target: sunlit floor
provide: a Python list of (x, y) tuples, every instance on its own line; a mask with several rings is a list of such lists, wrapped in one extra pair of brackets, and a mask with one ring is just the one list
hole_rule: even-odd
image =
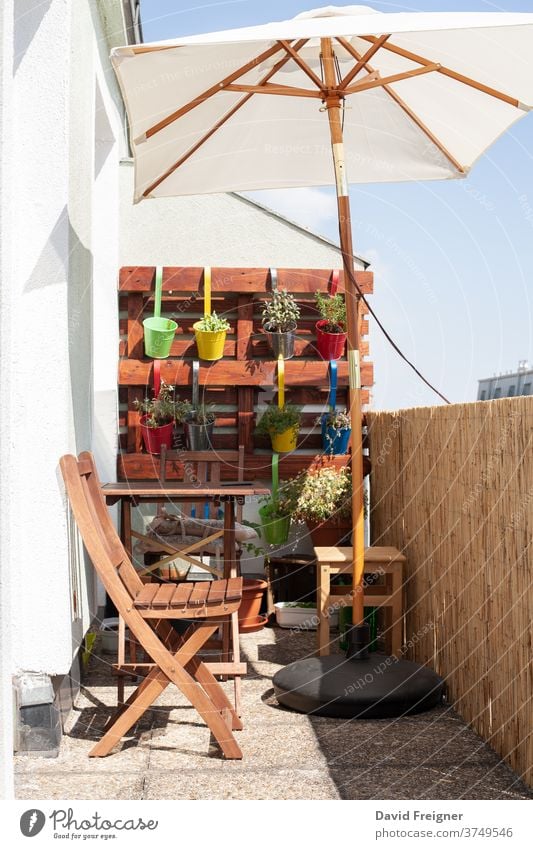
[(279, 708), (272, 691), (271, 678), (281, 665), (314, 653), (315, 634), (266, 628), (259, 633), (241, 636), (242, 649), (249, 664), (249, 674), (243, 681), (243, 731), (236, 733), (244, 756), (242, 761), (225, 761), (200, 718), (173, 686), (168, 688), (153, 708), (114, 752), (106, 758), (88, 759), (88, 754), (116, 704), (116, 688), (108, 666), (113, 656), (98, 652), (98, 643), (56, 759), (16, 756), (16, 794), (21, 799), (517, 799), (533, 797), (533, 793), (463, 721), (449, 706), (423, 714), (394, 720), (354, 721), (309, 717)]

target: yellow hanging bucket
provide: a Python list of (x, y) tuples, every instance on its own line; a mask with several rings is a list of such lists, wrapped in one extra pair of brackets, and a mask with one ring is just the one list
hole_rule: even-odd
[(280, 433), (270, 433), (271, 437), (272, 445), (273, 450), (278, 453), (286, 453), (296, 449), (298, 433), (298, 428), (292, 427)]
[(208, 331), (200, 329), (201, 322), (197, 321), (193, 326), (195, 334), (196, 342), (200, 359), (210, 361), (215, 361), (223, 358), (225, 339), (226, 341), (226, 331)]

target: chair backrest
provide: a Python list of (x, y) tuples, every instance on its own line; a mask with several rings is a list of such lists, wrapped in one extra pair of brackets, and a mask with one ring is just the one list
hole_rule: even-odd
[[(164, 445), (161, 447), (159, 475), (161, 482), (166, 482), (169, 466), (176, 476), (185, 480), (193, 478), (201, 483), (208, 483), (217, 484), (221, 481), (222, 466), (231, 467), (233, 480), (241, 483), (244, 479), (244, 446), (239, 446), (239, 450), (222, 450), (198, 452), (168, 451)], [(242, 505), (237, 505), (237, 520), (242, 522)], [(216, 518), (216, 504), (212, 504), (210, 518)], [(191, 505), (183, 503), (182, 510), (185, 514), (190, 509)]]
[(142, 587), (142, 582), (136, 572), (128, 556), (112, 522), (103, 497), (100, 484), (93, 457), (90, 452), (83, 452), (78, 459), (72, 455), (64, 455), (60, 460), (60, 466), (72, 511), (87, 551), (98, 574), (108, 594), (121, 614), (131, 605), (131, 600)]

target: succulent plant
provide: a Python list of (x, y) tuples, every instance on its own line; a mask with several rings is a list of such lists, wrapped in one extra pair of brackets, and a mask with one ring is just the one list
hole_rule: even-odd
[(265, 329), (271, 332), (287, 332), (295, 329), (297, 320), (300, 316), (300, 308), (296, 302), (292, 294), (284, 290), (278, 290), (273, 293), (272, 298), (265, 305), (262, 314), (262, 318)]
[(257, 433), (262, 434), (280, 434), (292, 428), (299, 429), (301, 418), (301, 408), (294, 405), (287, 404), (280, 408), (274, 403), (268, 406), (262, 415), (257, 425)]
[(197, 329), (206, 332), (217, 332), (228, 331), (230, 328), (229, 322), (224, 318), (217, 316), (216, 312), (209, 314), (205, 314), (203, 318), (198, 322)]

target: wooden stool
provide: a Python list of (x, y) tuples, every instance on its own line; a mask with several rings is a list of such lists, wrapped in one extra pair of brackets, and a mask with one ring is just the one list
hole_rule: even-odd
[[(364, 605), (385, 608), (386, 620), (385, 632), (387, 653), (398, 656), (403, 642), (403, 565), (407, 559), (395, 547), (375, 547), (365, 549)], [(317, 608), (319, 620), (317, 631), (318, 653), (322, 656), (330, 655), (330, 613), (352, 603), (352, 593), (344, 595), (332, 594), (331, 589), (331, 576), (342, 574), (351, 575), (353, 551), (351, 547), (331, 547), (318, 547), (314, 549), (317, 562)], [(371, 576), (379, 576), (380, 582), (373, 580)]]

